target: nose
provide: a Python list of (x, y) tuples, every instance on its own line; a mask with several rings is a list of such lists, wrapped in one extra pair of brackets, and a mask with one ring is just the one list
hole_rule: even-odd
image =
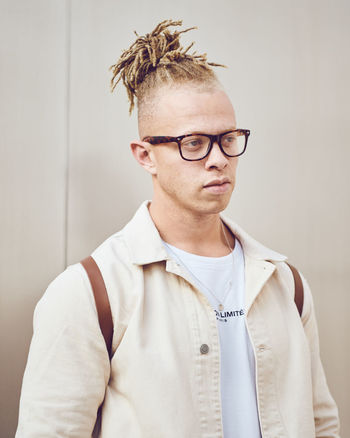
[(209, 154), (206, 159), (205, 166), (207, 169), (214, 168), (220, 169), (220, 170), (226, 167), (229, 161), (228, 160), (229, 157), (225, 156), (221, 150), (217, 141), (216, 139), (213, 143), (212, 148)]

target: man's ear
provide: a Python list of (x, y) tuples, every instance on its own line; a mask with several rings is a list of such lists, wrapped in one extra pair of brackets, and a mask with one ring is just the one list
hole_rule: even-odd
[(154, 158), (154, 154), (152, 153), (151, 144), (140, 140), (136, 140), (131, 142), (130, 146), (134, 157), (139, 164), (146, 170), (153, 175), (157, 174), (156, 173), (156, 164)]

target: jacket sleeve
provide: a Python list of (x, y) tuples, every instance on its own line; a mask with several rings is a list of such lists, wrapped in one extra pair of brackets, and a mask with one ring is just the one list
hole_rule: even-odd
[(313, 397), (314, 418), (315, 424), (316, 437), (329, 438), (339, 438), (339, 423), (338, 410), (336, 404), (331, 395), (329, 390), (320, 357), (318, 331), (313, 302), (310, 288), (304, 276), (300, 273), (303, 282), (304, 290), (304, 303), (302, 315), (302, 320), (309, 345), (310, 351), (312, 371)]
[(51, 283), (36, 307), (34, 314), (34, 330), (23, 380), (20, 403), (19, 418), (16, 438), (27, 438), (74, 437), (78, 438), (91, 437), (95, 422), (98, 408), (103, 401), (110, 371), (110, 363), (104, 340), (100, 330), (93, 296), (87, 276), (80, 263), (69, 267)]

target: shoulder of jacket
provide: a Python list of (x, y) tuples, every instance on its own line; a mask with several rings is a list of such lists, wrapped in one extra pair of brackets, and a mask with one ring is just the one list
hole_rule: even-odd
[(98, 246), (91, 254), (93, 258), (97, 261), (97, 259), (102, 260), (106, 263), (112, 262), (116, 262), (121, 263), (126, 265), (131, 263), (130, 261), (130, 257), (128, 248), (123, 231), (122, 230), (114, 234), (109, 237)]
[[(308, 317), (309, 317), (314, 307), (312, 294), (310, 286), (307, 280), (302, 271), (293, 264), (294, 267), (298, 272), (300, 276), (302, 284), (302, 292), (303, 296), (302, 301), (302, 319), (304, 323)], [(274, 262), (276, 269), (276, 273), (281, 276), (281, 280), (286, 286), (287, 290), (294, 299), (295, 295), (295, 283), (293, 274), (291, 269), (286, 262)]]
[(50, 307), (58, 309), (63, 307), (66, 308), (77, 305), (81, 306), (84, 302), (84, 301), (91, 304), (91, 300), (92, 296), (90, 292), (90, 285), (85, 271), (80, 263), (77, 263), (70, 265), (53, 280), (48, 286), (36, 307)]

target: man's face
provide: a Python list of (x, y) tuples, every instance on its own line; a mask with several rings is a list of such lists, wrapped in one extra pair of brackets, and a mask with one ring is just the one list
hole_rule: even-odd
[[(176, 142), (150, 146), (150, 156), (154, 164), (153, 172), (154, 193), (156, 201), (163, 203), (165, 208), (173, 208), (188, 211), (198, 215), (207, 214), (215, 214), (226, 208), (235, 185), (236, 170), (238, 157), (231, 158), (224, 155), (216, 142), (207, 158), (199, 161), (186, 161), (181, 158)], [(204, 92), (185, 86), (174, 88), (166, 88), (159, 90), (152, 115), (143, 126), (141, 136), (178, 136), (191, 133), (218, 134), (237, 128), (234, 110), (230, 101), (225, 92), (219, 89)]]

